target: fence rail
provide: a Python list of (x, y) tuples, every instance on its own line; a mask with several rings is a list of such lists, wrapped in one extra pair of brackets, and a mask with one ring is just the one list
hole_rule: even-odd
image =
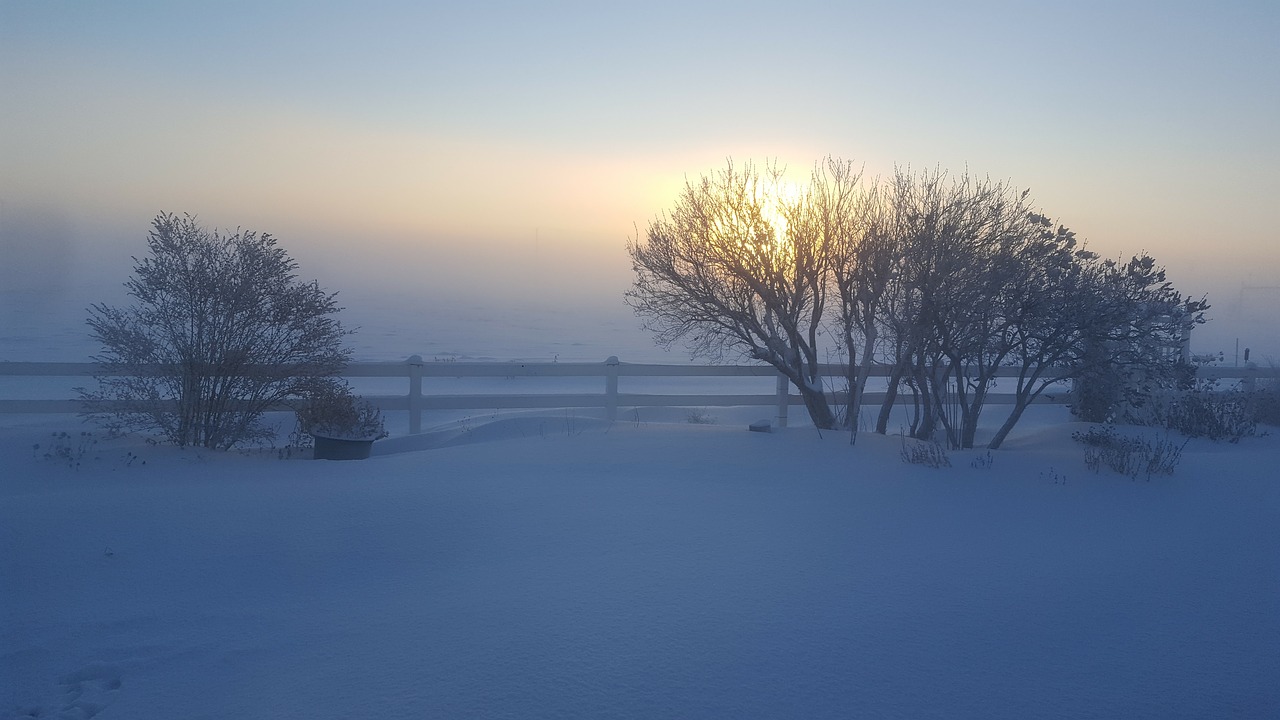
[[(402, 378), (408, 380), (408, 392), (403, 395), (372, 395), (366, 397), (384, 411), (409, 412), (409, 433), (420, 433), (423, 411), (441, 410), (602, 408), (609, 419), (616, 419), (620, 408), (651, 407), (713, 407), (758, 406), (775, 408), (775, 422), (785, 427), (790, 406), (804, 405), (802, 398), (791, 393), (788, 380), (769, 365), (684, 365), (624, 363), (612, 356), (603, 363), (517, 362), (427, 362), (415, 355), (403, 362), (351, 363), (342, 374), (347, 378)], [(603, 378), (601, 393), (423, 394), (423, 378), (519, 378)], [(712, 394), (631, 393), (619, 391), (620, 378), (707, 378), (712, 377), (775, 377), (775, 392), (768, 394), (716, 393)], [(89, 377), (106, 374), (102, 366), (92, 363), (44, 362), (0, 362), (0, 377)], [(86, 410), (86, 402), (74, 399), (0, 399), (0, 414), (44, 414), (77, 413)], [(1244, 368), (1204, 367), (1197, 371), (1201, 379), (1240, 380), (1249, 389), (1260, 378), (1280, 378), (1277, 369), (1260, 369), (1252, 364)], [(1069, 392), (1044, 393), (1036, 402), (1062, 405), (1071, 401)], [(846, 376), (844, 365), (822, 365), (821, 376), (841, 380)], [(989, 404), (1012, 404), (1012, 393), (993, 393), (986, 398)], [(884, 392), (869, 392), (863, 398), (869, 404), (880, 404), (885, 398)], [(873, 366), (869, 376), (881, 378), (889, 376), (888, 366)], [(996, 377), (1017, 377), (1016, 368), (1001, 368)], [(909, 395), (900, 399), (909, 403)]]

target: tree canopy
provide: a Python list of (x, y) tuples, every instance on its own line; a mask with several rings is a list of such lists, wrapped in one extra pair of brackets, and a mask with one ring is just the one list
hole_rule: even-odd
[(347, 333), (337, 319), (336, 294), (327, 293), (316, 283), (297, 280), (297, 265), (271, 235), (239, 230), (230, 234), (204, 229), (193, 216), (162, 214), (154, 218), (147, 242), (148, 255), (135, 260), (134, 275), (124, 284), (135, 303), (126, 307), (92, 305), (88, 325), (104, 349), (96, 358), (108, 372), (98, 377), (98, 389), (82, 393), (85, 399), (107, 403), (107, 410), (90, 413), (119, 429), (154, 429), (176, 444), (223, 449), (268, 437), (273, 431), (260, 423), (263, 412), (277, 403), (307, 394), (342, 370), (350, 354), (342, 344)]
[[(732, 353), (773, 364), (796, 387), (817, 427), (856, 426), (871, 365), (886, 367), (890, 385), (875, 428), (886, 433), (889, 409), (908, 392), (913, 409), (911, 434), (927, 438), (941, 432), (954, 447), (972, 447), (985, 401), (1000, 375), (1015, 372), (1012, 410), (988, 445), (997, 448), (1029, 404), (1054, 382), (1091, 377), (1135, 364), (1153, 366), (1169, 360), (1154, 349), (1176, 343), (1188, 326), (1202, 321), (1206, 303), (1185, 298), (1165, 280), (1164, 271), (1144, 252), (1127, 261), (1104, 260), (1079, 245), (1074, 233), (1037, 208), (1027, 190), (986, 178), (898, 168), (890, 179), (866, 182), (852, 163), (830, 158), (815, 165), (808, 184), (795, 193), (783, 193), (782, 171), (775, 166), (735, 165), (688, 183), (669, 212), (652, 220), (646, 234), (627, 243), (637, 278), (626, 299), (663, 346), (683, 341), (694, 354), (718, 359)], [(844, 360), (847, 404), (842, 412), (835, 411), (818, 362), (833, 353)]]

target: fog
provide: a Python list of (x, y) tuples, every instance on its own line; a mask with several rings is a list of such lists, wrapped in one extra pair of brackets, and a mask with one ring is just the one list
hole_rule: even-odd
[[(897, 166), (967, 172), (1030, 189), (1037, 204), (1107, 258), (1148, 251), (1170, 270), (1170, 281), (1189, 295), (1209, 294), (1213, 322), (1194, 333), (1194, 350), (1235, 355), (1236, 339), (1257, 359), (1280, 355), (1276, 320), (1280, 255), (1270, 208), (1280, 189), (1279, 99), (1280, 7), (1272, 3), (1186, 4), (1143, 2), (1091, 6), (907, 3), (862, 4), (792, 3), (781, 17), (776, 8), (677, 3), (511, 6), (390, 2), (307, 5), (283, 1), (232, 7), (123, 1), (106, 4), (0, 2), (0, 357), (83, 358), (85, 306), (124, 300), (120, 288), (157, 212), (193, 213), (207, 226), (272, 232), (300, 265), (300, 275), (339, 292), (362, 354), (402, 354), (436, 341), (461, 354), (481, 336), (459, 332), (459, 323), (494, 327), (493, 336), (547, 338), (547, 354), (602, 332), (601, 346), (650, 347), (621, 299), (631, 279), (625, 239), (670, 204), (682, 182), (735, 161), (775, 159), (802, 175), (827, 154), (865, 164), (867, 177), (886, 177)], [(397, 333), (406, 339), (383, 348), (369, 339)], [(508, 342), (475, 352), (518, 351)]]
[[(655, 348), (622, 298), (633, 277), (624, 243), (646, 219), (636, 218), (634, 227), (620, 222), (615, 232), (592, 235), (553, 225), (528, 227), (499, 237), (453, 232), (397, 233), (385, 230), (360, 234), (352, 229), (285, 219), (271, 225), (242, 227), (272, 233), (299, 264), (298, 275), (339, 293), (344, 324), (357, 330), (350, 341), (358, 359), (395, 360), (414, 354), (447, 358), (601, 360), (612, 354), (634, 361), (685, 361), (689, 356), (678, 347), (670, 352)], [(50, 204), (21, 206), (0, 204), (0, 332), (0, 360), (80, 361), (96, 351), (83, 323), (88, 305), (128, 303), (122, 284), (132, 272), (133, 256), (143, 255), (151, 215), (93, 216)], [(1210, 321), (1193, 331), (1192, 352), (1219, 357), (1224, 364), (1244, 363), (1245, 349), (1256, 363), (1280, 358), (1280, 282), (1266, 272), (1248, 272), (1225, 259), (1205, 256), (1194, 273), (1170, 268), (1170, 281), (1186, 294), (1210, 298)], [(200, 218), (208, 227), (236, 227), (234, 218), (229, 214)], [(1160, 261), (1159, 248), (1147, 248)]]
[[(297, 276), (338, 293), (344, 325), (358, 330), (350, 340), (358, 358), (390, 360), (416, 354), (511, 359), (515, 357), (597, 360), (630, 349), (633, 361), (638, 347), (651, 359), (668, 356), (651, 346), (623, 299), (631, 274), (625, 247), (628, 228), (620, 228), (612, 239), (584, 238), (551, 228), (530, 227), (525, 237), (490, 238), (443, 233), (425, 236), (365, 235), (280, 223), (283, 227), (242, 227), (271, 233), (298, 263)], [(6, 260), (0, 267), (0, 360), (81, 361), (97, 350), (87, 335), (86, 310), (93, 303), (128, 304), (123, 284), (132, 272), (134, 256), (144, 256), (151, 217), (92, 219), (51, 207), (17, 208), (0, 206), (0, 249)], [(201, 216), (207, 227), (226, 228)], [(678, 351), (669, 357), (688, 359)]]
[(1227, 365), (1244, 364), (1246, 359), (1264, 366), (1271, 364), (1280, 365), (1280, 280), (1270, 275), (1242, 274), (1231, 283), (1220, 283), (1216, 291), (1211, 284), (1205, 286), (1212, 307), (1207, 314), (1209, 321), (1193, 332), (1193, 352), (1209, 354), (1221, 353), (1222, 362)]

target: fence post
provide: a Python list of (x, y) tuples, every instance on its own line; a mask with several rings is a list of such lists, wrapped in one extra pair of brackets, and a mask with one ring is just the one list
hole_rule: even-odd
[(1246, 363), (1244, 372), (1241, 376), (1241, 389), (1245, 392), (1251, 394), (1257, 390), (1257, 376), (1258, 366), (1256, 362), (1250, 361)]
[(776, 420), (779, 428), (783, 428), (787, 427), (789, 401), (789, 381), (787, 377), (781, 373), (778, 373), (776, 379), (776, 388), (777, 410)]
[(409, 357), (407, 361), (408, 365), (409, 387), (408, 401), (409, 419), (409, 434), (417, 434), (421, 432), (422, 380), (422, 372), (423, 360), (421, 356), (416, 354)]
[(607, 420), (611, 422), (617, 420), (618, 400), (618, 370), (620, 362), (617, 356), (610, 356), (605, 362), (606, 367), (605, 382), (605, 407)]

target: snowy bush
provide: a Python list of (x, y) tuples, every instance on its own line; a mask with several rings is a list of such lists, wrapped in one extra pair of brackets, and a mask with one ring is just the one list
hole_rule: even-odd
[(306, 404), (299, 408), (297, 412), (299, 427), (303, 433), (313, 436), (350, 440), (376, 440), (388, 436), (380, 410), (369, 402), (354, 395), (348, 386), (335, 380), (320, 385), (308, 395)]
[(1180, 432), (1190, 437), (1205, 437), (1211, 440), (1237, 443), (1243, 437), (1255, 435), (1257, 431), (1257, 417), (1255, 413), (1255, 396), (1237, 386), (1223, 392), (1217, 389), (1216, 381), (1208, 381), (1174, 397), (1162, 411), (1162, 424), (1166, 427)]
[(91, 452), (98, 442), (91, 431), (81, 431), (77, 437), (63, 431), (52, 433), (50, 441), (42, 445), (38, 443), (33, 446), (33, 455), (49, 461), (65, 464), (68, 468), (79, 470), (85, 457)]
[(913, 439), (908, 439), (905, 434), (901, 436), (902, 445), (900, 455), (903, 461), (909, 464), (922, 465), (933, 468), (951, 467), (950, 458), (945, 448), (935, 440), (924, 441)]
[[(1258, 423), (1273, 426), (1280, 426), (1280, 380), (1272, 379), (1260, 384), (1253, 397), (1253, 414)], [(1275, 371), (1278, 367), (1273, 361), (1270, 368)]]
[(1135, 398), (1120, 405), (1115, 415), (1118, 421), (1131, 424), (1161, 427), (1179, 432), (1189, 437), (1203, 437), (1215, 441), (1239, 442), (1241, 438), (1257, 434), (1259, 393), (1247, 391), (1239, 384), (1222, 390), (1217, 379), (1196, 380), (1193, 367), (1187, 367), (1187, 375), (1174, 383), (1162, 383), (1143, 397)]
[(991, 451), (987, 450), (984, 454), (980, 454), (973, 459), (970, 464), (970, 468), (985, 470), (990, 470), (994, 464), (994, 458)]
[(688, 423), (693, 424), (715, 424), (717, 419), (715, 416), (711, 415), (709, 411), (705, 408), (696, 408), (688, 411), (686, 418)]
[(1266, 388), (1256, 393), (1254, 415), (1258, 422), (1264, 424), (1272, 426), (1280, 426), (1280, 391), (1275, 388)]
[(1090, 470), (1097, 473), (1104, 465), (1114, 471), (1135, 480), (1142, 475), (1149, 481), (1153, 475), (1171, 475), (1180, 461), (1182, 452), (1189, 439), (1178, 443), (1166, 433), (1163, 437), (1147, 438), (1125, 436), (1117, 433), (1112, 426), (1094, 427), (1086, 432), (1073, 433), (1073, 438), (1087, 446), (1085, 452), (1085, 463)]
[(113, 430), (155, 430), (177, 445), (226, 449), (241, 443), (269, 440), (275, 433), (259, 421), (271, 406), (302, 395), (342, 370), (350, 353), (343, 347), (344, 329), (334, 316), (339, 310), (334, 295), (322, 291), (316, 283), (296, 280), (296, 264), (270, 235), (239, 231), (229, 235), (206, 231), (193, 217), (162, 214), (155, 218), (148, 240), (148, 255), (135, 263), (134, 274), (125, 285), (136, 304), (125, 308), (94, 304), (88, 322), (93, 336), (105, 348), (95, 359), (104, 367), (95, 390), (81, 390), (82, 399), (92, 402), (87, 413)]
[(1132, 382), (1134, 373), (1129, 372), (1123, 367), (1089, 348), (1086, 352), (1074, 382), (1069, 407), (1073, 415), (1084, 422), (1099, 423), (1117, 422), (1126, 404), (1141, 404), (1142, 388), (1138, 383)]
[(1149, 355), (1145, 359), (1124, 364), (1100, 363), (1088, 366), (1078, 378), (1073, 394), (1072, 412), (1080, 419), (1105, 423), (1113, 422), (1160, 427), (1177, 431), (1189, 437), (1203, 437), (1216, 441), (1238, 442), (1242, 437), (1254, 435), (1265, 408), (1266, 397), (1264, 391), (1249, 391), (1240, 383), (1223, 390), (1218, 379), (1197, 379), (1197, 369), (1210, 365), (1217, 358), (1193, 358), (1191, 363), (1161, 361)]

